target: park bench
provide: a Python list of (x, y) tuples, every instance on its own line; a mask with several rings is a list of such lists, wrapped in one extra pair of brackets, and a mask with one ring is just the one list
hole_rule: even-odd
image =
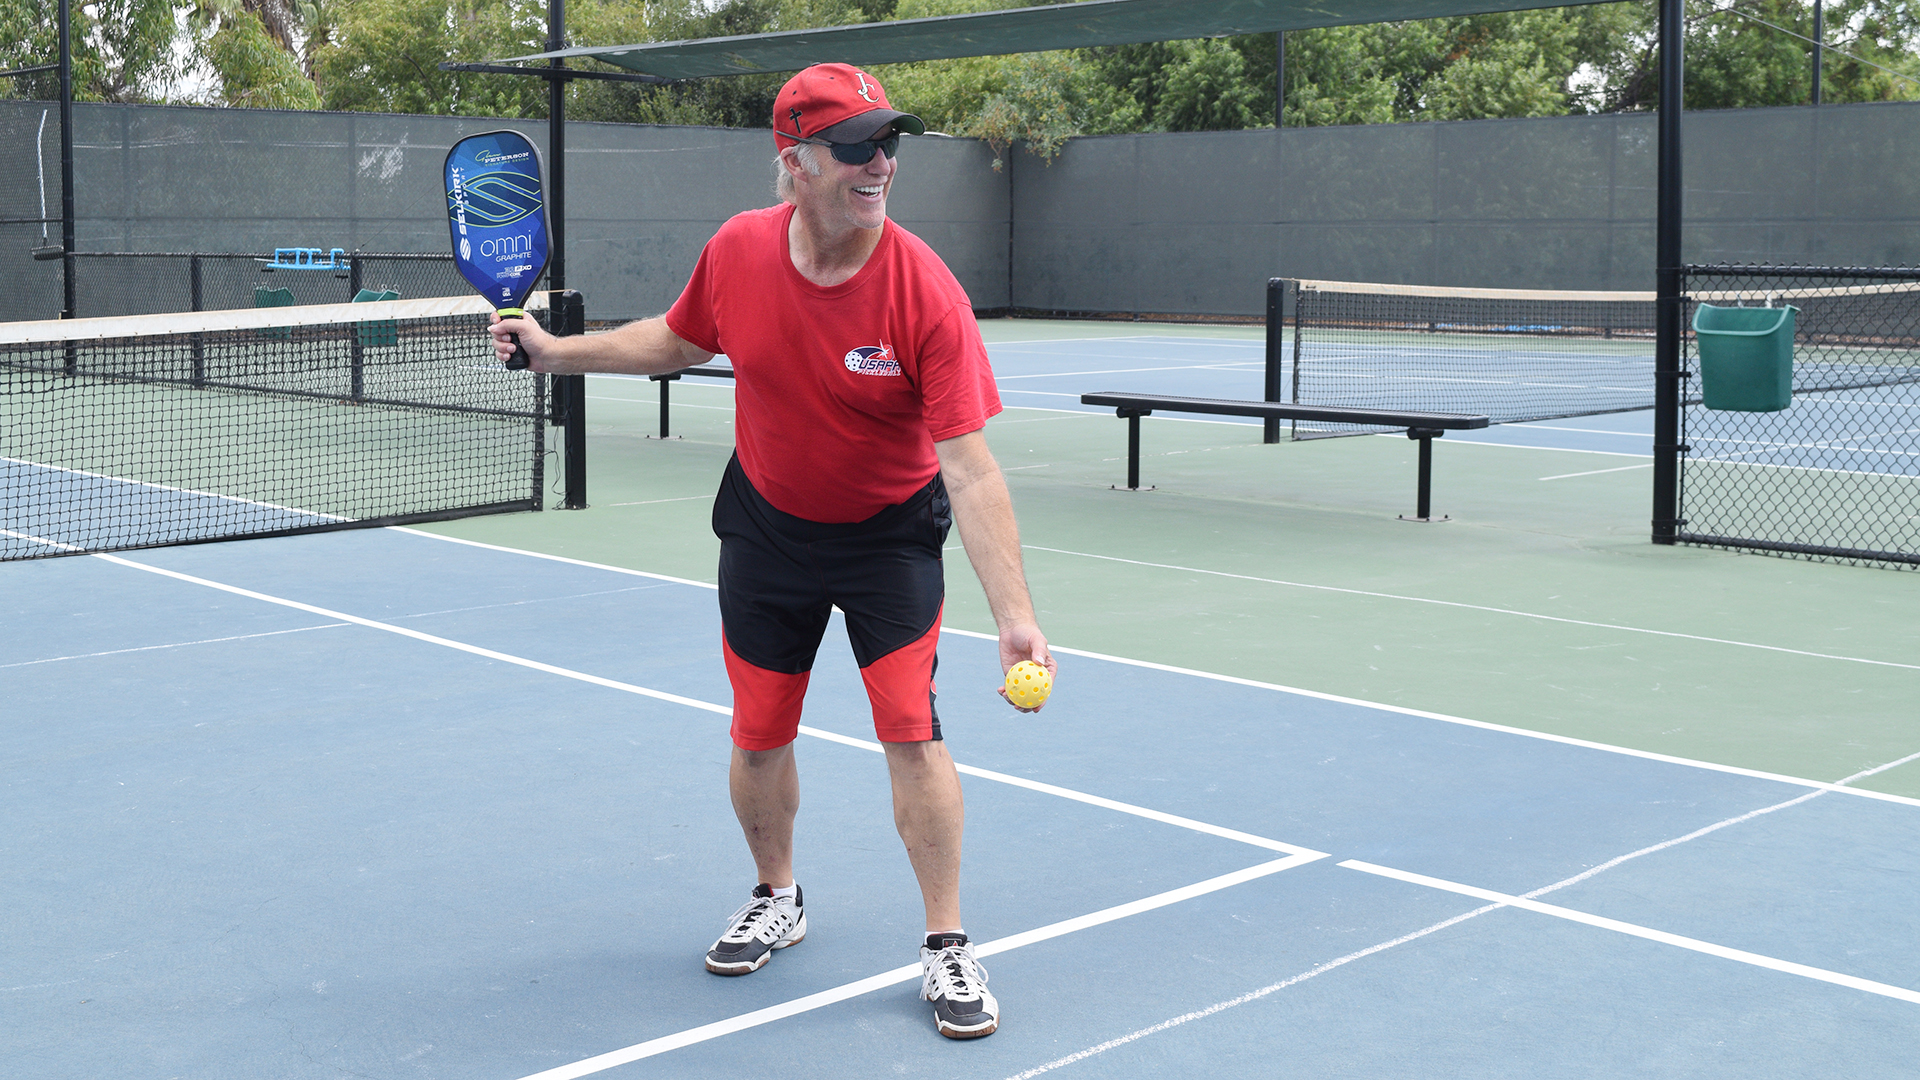
[(1487, 428), (1488, 416), (1296, 404), (1282, 402), (1203, 398), (1119, 392), (1083, 393), (1081, 403), (1115, 408), (1118, 416), (1129, 420), (1127, 490), (1139, 490), (1140, 420), (1154, 411), (1256, 417), (1271, 421), (1287, 419), (1405, 429), (1407, 436), (1420, 442), (1419, 453), (1416, 516), (1407, 520), (1430, 521), (1431, 443), (1447, 431)]
[(694, 376), (732, 380), (735, 376), (732, 367), (727, 363), (710, 362), (704, 364), (675, 371), (650, 375), (649, 379), (659, 384), (659, 438), (664, 439), (669, 438), (669, 384), (685, 376)]

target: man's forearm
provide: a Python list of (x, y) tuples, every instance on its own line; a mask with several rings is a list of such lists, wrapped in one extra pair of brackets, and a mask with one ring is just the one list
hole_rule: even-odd
[(604, 334), (549, 339), (540, 356), (542, 369), (556, 374), (597, 373), (647, 375), (674, 371), (706, 362), (714, 356), (688, 344), (667, 328), (663, 317), (631, 322)]
[(1024, 573), (1017, 525), (1006, 480), (986, 448), (983, 436), (978, 432), (940, 444), (943, 473), (964, 548), (985, 593), (998, 629), (1035, 624), (1035, 614)]

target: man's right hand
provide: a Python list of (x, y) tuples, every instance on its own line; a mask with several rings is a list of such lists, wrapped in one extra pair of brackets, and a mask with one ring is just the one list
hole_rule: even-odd
[(536, 321), (529, 317), (501, 318), (497, 311), (489, 327), (502, 364), (515, 353), (510, 335), (518, 335), (534, 371), (557, 374), (606, 373), (632, 375), (646, 375), (676, 371), (708, 362), (715, 354), (694, 347), (673, 333), (661, 317), (633, 321), (605, 333), (561, 339), (542, 330)]
[(516, 353), (515, 335), (519, 338), (518, 348), (524, 349), (530, 360), (530, 370), (544, 372), (554, 371), (545, 362), (554, 358), (549, 354), (555, 339), (540, 327), (534, 319), (526, 316), (503, 318), (496, 312), (489, 327), (497, 356), (504, 365)]

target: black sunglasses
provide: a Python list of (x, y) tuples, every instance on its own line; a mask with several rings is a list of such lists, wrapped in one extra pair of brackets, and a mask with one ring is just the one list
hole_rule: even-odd
[(849, 143), (836, 143), (814, 138), (809, 138), (782, 133), (783, 137), (799, 142), (828, 147), (833, 158), (847, 165), (859, 166), (869, 163), (876, 152), (883, 153), (889, 160), (895, 157), (901, 136), (896, 132), (882, 139), (872, 139)]

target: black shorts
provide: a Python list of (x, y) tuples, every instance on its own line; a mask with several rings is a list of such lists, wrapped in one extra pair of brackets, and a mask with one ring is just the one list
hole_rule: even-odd
[(927, 741), (941, 738), (933, 697), (937, 641), (944, 595), (942, 550), (952, 522), (950, 504), (939, 474), (907, 500), (856, 523), (821, 523), (789, 515), (770, 504), (748, 481), (736, 457), (726, 469), (713, 509), (713, 530), (720, 539), (719, 594), (726, 664), (734, 694), (733, 740), (741, 749), (764, 750), (786, 745), (796, 737), (807, 679), (833, 607), (839, 607), (868, 693), (878, 737), (887, 742)]

